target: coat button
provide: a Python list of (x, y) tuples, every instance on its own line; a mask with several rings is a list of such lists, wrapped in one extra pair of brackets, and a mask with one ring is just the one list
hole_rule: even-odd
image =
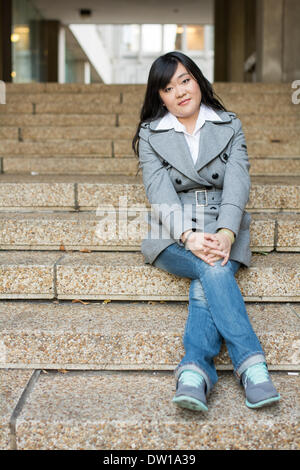
[(219, 174), (218, 173), (214, 173), (212, 176), (213, 179), (217, 179), (219, 176)]
[(162, 161), (164, 162), (162, 162), (164, 166), (167, 166), (168, 164), (169, 163), (165, 160)]
[(192, 218), (192, 221), (195, 222), (198, 220), (196, 218)]
[(224, 153), (223, 157), (225, 160), (229, 160), (227, 159), (229, 158), (227, 153)]
[(181, 184), (183, 182), (178, 178), (177, 177), (175, 181), (177, 184)]

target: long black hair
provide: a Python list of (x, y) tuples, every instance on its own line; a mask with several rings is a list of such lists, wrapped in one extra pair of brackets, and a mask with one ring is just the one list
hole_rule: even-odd
[(136, 133), (132, 141), (132, 147), (134, 152), (138, 157), (138, 147), (140, 126), (144, 122), (150, 122), (165, 115), (168, 111), (163, 102), (159, 94), (159, 90), (164, 89), (169, 83), (177, 68), (179, 62), (181, 62), (198, 83), (201, 91), (202, 97), (201, 102), (215, 110), (222, 110), (227, 111), (215, 93), (210, 82), (204, 76), (199, 68), (193, 60), (181, 52), (173, 51), (165, 54), (159, 57), (155, 60), (150, 68), (144, 102), (141, 109), (140, 118)]

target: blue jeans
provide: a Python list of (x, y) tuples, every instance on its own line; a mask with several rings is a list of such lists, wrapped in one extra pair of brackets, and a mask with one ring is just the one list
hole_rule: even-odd
[(174, 371), (176, 380), (184, 369), (196, 370), (204, 376), (207, 386), (207, 392), (209, 392), (218, 379), (213, 359), (219, 353), (223, 337), (230, 357), (233, 364), (236, 377), (240, 380), (241, 375), (249, 366), (261, 362), (266, 362), (264, 353), (260, 343), (250, 323), (243, 298), (235, 278), (236, 273), (241, 263), (230, 259), (225, 265), (221, 266), (223, 258), (214, 262), (215, 266), (211, 266), (188, 250), (175, 243), (163, 250), (153, 263), (153, 265), (175, 275), (192, 279), (189, 291), (189, 298), (188, 315), (183, 338), (183, 343), (185, 351), (185, 355)]

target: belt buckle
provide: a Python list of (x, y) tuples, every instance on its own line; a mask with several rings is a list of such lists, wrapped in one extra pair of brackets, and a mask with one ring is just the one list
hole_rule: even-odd
[[(203, 206), (203, 207), (208, 205), (207, 194), (207, 190), (205, 189), (201, 190), (197, 190), (195, 193), (196, 201), (196, 206)], [(199, 192), (203, 193), (204, 191), (205, 195), (205, 204), (199, 204), (198, 202), (197, 193), (201, 193)]]

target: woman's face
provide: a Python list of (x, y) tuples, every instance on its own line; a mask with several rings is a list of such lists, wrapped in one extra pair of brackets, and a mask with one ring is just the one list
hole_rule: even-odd
[(188, 71), (181, 62), (179, 62), (176, 70), (169, 84), (163, 89), (159, 90), (159, 94), (168, 111), (170, 112), (179, 118), (190, 118), (194, 116), (198, 116), (202, 96), (200, 88), (198, 83)]

